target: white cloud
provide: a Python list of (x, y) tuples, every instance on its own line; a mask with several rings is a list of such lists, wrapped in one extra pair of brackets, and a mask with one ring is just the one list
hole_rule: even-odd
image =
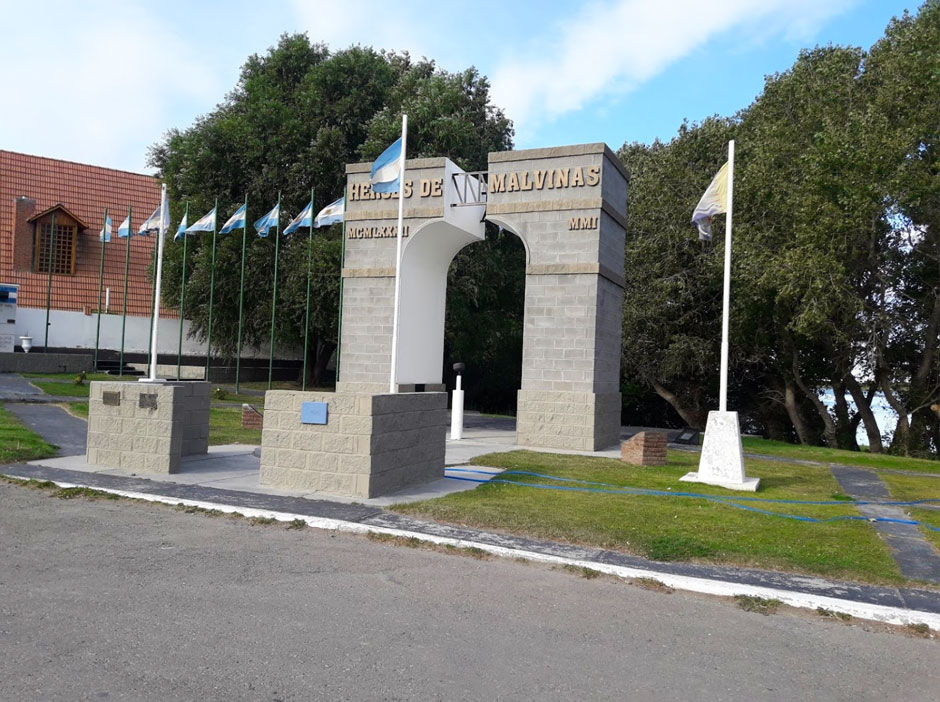
[(579, 109), (597, 98), (630, 91), (719, 34), (727, 32), (728, 41), (750, 42), (756, 34), (807, 37), (825, 19), (844, 10), (851, 0), (820, 2), (816, 0), (725, 0), (721, 2), (703, 2), (699, 0), (619, 0), (583, 6), (577, 15), (559, 23), (555, 28), (555, 38), (539, 37), (527, 45), (523, 53), (507, 57), (492, 72), (493, 102), (507, 109), (507, 114), (519, 124), (533, 125)]
[(312, 41), (324, 41), (334, 50), (354, 44), (360, 44), (393, 51), (408, 51), (413, 57), (432, 56), (431, 49), (435, 38), (420, 13), (399, 3), (358, 1), (355, 5), (329, 0), (290, 0), (301, 25), (306, 28)]
[(0, 116), (0, 131), (3, 148), (138, 171), (145, 169), (145, 151), (172, 122), (172, 107), (180, 101), (202, 103), (208, 98), (208, 108), (221, 97), (221, 89), (213, 75), (202, 67), (192, 51), (168, 26), (147, 10), (127, 4), (93, 3), (63, 3), (39, 18), (31, 7), (20, 8), (21, 19), (11, 18), (23, 31), (9, 33), (0, 54), (0, 81), (9, 97)]

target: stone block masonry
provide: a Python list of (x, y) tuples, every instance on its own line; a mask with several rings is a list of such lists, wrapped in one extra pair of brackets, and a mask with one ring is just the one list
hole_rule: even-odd
[[(0, 353), (0, 373), (12, 372), (19, 373), (31, 372), (36, 373), (78, 373), (82, 371), (91, 372), (93, 368), (93, 354), (50, 353), (34, 352), (32, 353)], [(16, 343), (20, 343), (17, 338)]]
[(621, 444), (621, 460), (626, 463), (645, 466), (662, 466), (666, 464), (667, 454), (667, 435), (663, 433), (647, 432), (640, 432)]
[[(350, 392), (325, 393), (318, 392), (269, 391), (265, 394), (265, 412), (262, 442), (260, 481), (261, 486), (320, 492), (351, 497), (370, 498), (394, 493), (411, 484), (424, 483), (443, 477), (447, 418), (445, 393), (417, 393), (377, 394)], [(326, 424), (307, 424), (300, 421), (304, 402), (326, 403)]]
[(205, 382), (175, 382), (155, 383), (95, 381), (90, 384), (87, 453), (87, 462), (91, 464), (144, 473), (178, 473), (182, 456), (208, 453), (210, 384)]

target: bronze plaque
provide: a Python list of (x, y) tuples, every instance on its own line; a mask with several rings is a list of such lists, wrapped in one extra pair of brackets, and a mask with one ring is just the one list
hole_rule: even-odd
[(139, 397), (139, 407), (149, 409), (157, 409), (157, 394), (153, 393), (149, 393), (145, 394), (143, 392)]
[(112, 391), (104, 391), (102, 394), (102, 400), (104, 405), (109, 406), (120, 406), (121, 402), (121, 396), (120, 392)]

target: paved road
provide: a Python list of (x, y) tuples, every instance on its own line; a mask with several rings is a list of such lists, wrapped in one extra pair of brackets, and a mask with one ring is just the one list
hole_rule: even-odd
[(607, 579), (585, 580), (569, 573), (503, 560), (481, 561), (311, 530), (295, 531), (120, 501), (59, 500), (41, 492), (0, 482), (0, 676), (5, 700), (530, 700), (899, 700), (933, 700), (940, 685), (938, 642), (867, 630), (811, 616), (749, 614), (722, 600), (648, 591)]

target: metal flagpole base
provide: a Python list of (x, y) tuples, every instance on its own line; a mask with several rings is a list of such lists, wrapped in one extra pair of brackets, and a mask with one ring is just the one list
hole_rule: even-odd
[(698, 471), (689, 473), (682, 477), (680, 481), (701, 483), (718, 486), (732, 490), (755, 492), (760, 482), (760, 478), (746, 478), (745, 471), (739, 421), (737, 412), (731, 412), (709, 411)]

